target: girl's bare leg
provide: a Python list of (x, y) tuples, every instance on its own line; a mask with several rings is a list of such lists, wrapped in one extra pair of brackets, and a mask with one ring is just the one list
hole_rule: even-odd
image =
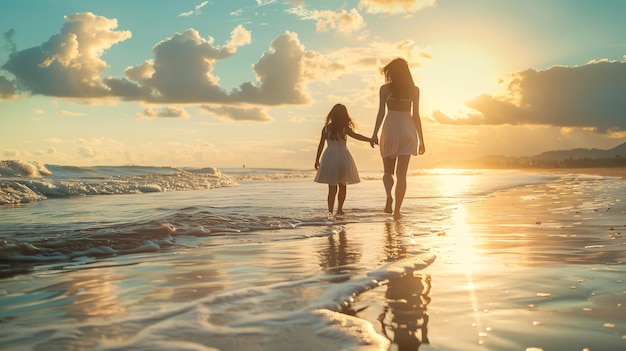
[(410, 159), (410, 155), (398, 155), (398, 161), (396, 169), (397, 181), (395, 192), (396, 200), (394, 214), (394, 219), (398, 219), (401, 217), (400, 210), (406, 192), (407, 176), (408, 167)]
[(339, 184), (338, 199), (338, 204), (337, 215), (343, 215), (343, 205), (345, 201), (347, 193), (347, 185), (345, 184)]
[(396, 158), (392, 157), (383, 158), (384, 169), (383, 182), (386, 192), (387, 198), (384, 213), (392, 213), (392, 205), (393, 201), (392, 194), (392, 190), (394, 183), (393, 174), (394, 176), (394, 171), (396, 160)]
[(337, 193), (337, 185), (329, 185), (327, 200), (328, 206), (328, 211), (331, 215), (333, 212), (334, 205), (335, 199), (335, 197)]

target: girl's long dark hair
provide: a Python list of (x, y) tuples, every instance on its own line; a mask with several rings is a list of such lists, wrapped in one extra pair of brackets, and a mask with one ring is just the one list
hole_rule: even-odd
[(336, 104), (330, 111), (327, 116), (325, 124), (328, 133), (327, 135), (334, 139), (334, 137), (341, 138), (344, 136), (346, 129), (354, 129), (355, 125), (348, 113), (346, 106), (342, 104)]
[(408, 65), (407, 61), (401, 58), (397, 58), (388, 63), (382, 70), (383, 75), (384, 74), (386, 83), (390, 83), (390, 88), (394, 96), (407, 98), (411, 96), (415, 85), (410, 71)]

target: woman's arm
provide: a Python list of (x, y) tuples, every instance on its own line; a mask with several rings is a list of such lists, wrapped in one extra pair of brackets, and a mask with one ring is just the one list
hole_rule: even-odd
[(385, 110), (386, 98), (388, 94), (387, 85), (382, 85), (379, 90), (379, 106), (377, 115), (374, 129), (370, 143), (372, 147), (376, 144), (378, 144), (378, 132), (382, 124), (383, 119), (385, 114)]
[(420, 155), (425, 153), (425, 146), (422, 128), (421, 120), (419, 112), (420, 89), (416, 86), (413, 99), (413, 110), (412, 114), (413, 120), (415, 125), (419, 140), (419, 150), (418, 152)]
[(319, 169), (320, 163), (320, 158), (322, 151), (324, 147), (325, 137), (325, 131), (326, 127), (322, 128), (320, 139), (318, 147), (317, 152), (315, 163), (315, 169)]

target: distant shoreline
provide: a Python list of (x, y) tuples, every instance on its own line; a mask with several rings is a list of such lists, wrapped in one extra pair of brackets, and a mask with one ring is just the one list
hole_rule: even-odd
[(620, 177), (626, 180), (626, 167), (592, 167), (588, 168), (519, 168), (520, 171), (536, 172), (549, 173), (565, 173), (588, 174), (599, 175), (603, 176)]

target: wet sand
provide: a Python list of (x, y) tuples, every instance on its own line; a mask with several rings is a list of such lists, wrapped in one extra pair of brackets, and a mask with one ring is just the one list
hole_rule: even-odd
[[(404, 244), (410, 250), (423, 246), (438, 256), (432, 265), (408, 278), (417, 288), (403, 290), (392, 287), (393, 281), (386, 288), (365, 293), (353, 308), (373, 323), (392, 340), (392, 350), (622, 350), (626, 349), (626, 284), (622, 281), (626, 275), (626, 204), (622, 200), (625, 195), (593, 186), (593, 180), (582, 181), (575, 174), (558, 184), (529, 186), (521, 189), (499, 192), (496, 196), (482, 201), (460, 205), (443, 226), (421, 234), (414, 223), (390, 222), (383, 230), (395, 243), (389, 241), (385, 244), (399, 252)], [(604, 171), (604, 175), (618, 176), (618, 170), (580, 170), (583, 175)], [(353, 229), (355, 233), (366, 232), (367, 228)], [(393, 331), (394, 326), (398, 336), (396, 341)], [(418, 322), (411, 325), (407, 320)]]
[[(385, 215), (364, 216), (360, 212), (350, 213), (351, 206), (367, 201), (385, 201), (382, 196), (371, 198), (382, 186), (379, 181), (367, 181), (351, 188), (346, 217), (331, 223), (222, 237), (233, 244), (215, 245), (210, 236), (191, 237), (174, 250), (113, 257), (84, 264), (60, 262), (0, 281), (0, 313), (5, 329), (0, 328), (0, 349), (118, 350), (123, 349), (318, 350), (435, 350), (439, 351), (506, 350), (546, 351), (557, 350), (621, 351), (626, 349), (626, 238), (626, 187), (623, 179), (608, 180), (569, 172), (554, 182), (501, 191), (488, 198), (466, 202), (455, 195), (452, 210), (408, 213), (399, 222)], [(370, 284), (381, 269), (401, 269), (374, 284)], [(223, 192), (202, 193), (202, 196), (233, 196), (241, 188)], [(437, 257), (430, 265), (415, 263), (427, 253)], [(408, 191), (419, 192), (421, 179), (414, 177)], [(407, 209), (421, 208), (410, 202), (429, 201), (418, 197), (408, 198)], [(326, 190), (319, 188), (319, 194), (309, 201), (321, 202)], [(274, 236), (292, 234), (284, 240), (271, 240)], [(267, 193), (274, 197), (277, 187), (272, 184)], [(334, 312), (341, 305), (343, 314)]]

